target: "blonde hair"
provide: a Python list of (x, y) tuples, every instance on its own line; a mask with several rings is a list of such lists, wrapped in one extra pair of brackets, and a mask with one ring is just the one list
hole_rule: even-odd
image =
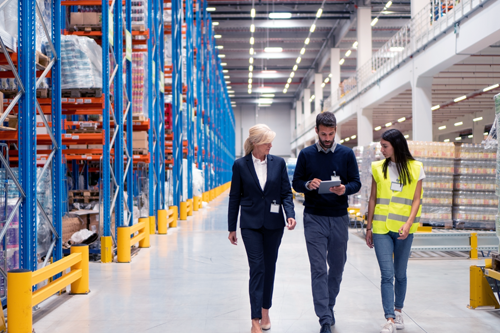
[(275, 139), (276, 133), (270, 129), (267, 125), (263, 124), (259, 124), (252, 126), (249, 130), (249, 136), (246, 140), (244, 144), (245, 156), (249, 154), (253, 151), (255, 145), (272, 143), (271, 142)]

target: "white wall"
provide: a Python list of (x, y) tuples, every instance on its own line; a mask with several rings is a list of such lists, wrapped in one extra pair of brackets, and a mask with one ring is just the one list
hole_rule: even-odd
[(244, 153), (242, 145), (248, 136), (248, 132), (249, 128), (259, 123), (267, 124), (277, 134), (271, 150), (271, 154), (283, 157), (290, 157), (291, 153), (290, 139), (291, 135), (290, 108), (290, 104), (277, 104), (267, 107), (257, 109), (256, 105), (247, 104), (233, 108), (235, 116), (236, 148), (236, 156), (241, 157)]

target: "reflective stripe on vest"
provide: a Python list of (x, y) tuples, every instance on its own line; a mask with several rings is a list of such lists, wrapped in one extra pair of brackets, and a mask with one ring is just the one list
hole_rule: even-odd
[[(397, 232), (407, 221), (410, 215), (416, 188), (418, 181), (414, 181), (419, 178), (422, 163), (417, 161), (409, 161), (408, 165), (412, 180), (411, 184), (404, 185), (401, 192), (391, 191), (391, 182), (390, 177), (384, 178), (383, 167), (385, 160), (372, 162), (372, 173), (377, 185), (377, 196), (375, 210), (373, 220), (373, 233), (385, 234), (390, 231)], [(420, 220), (421, 210), (420, 206), (413, 224), (410, 229), (410, 233), (415, 232), (418, 227), (418, 223)], [(423, 195), (423, 189), (422, 191), (421, 199)]]

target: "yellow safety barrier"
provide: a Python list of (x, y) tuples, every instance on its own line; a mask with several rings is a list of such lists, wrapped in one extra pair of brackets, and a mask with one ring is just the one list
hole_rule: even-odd
[(180, 208), (179, 219), (182, 220), (187, 220), (187, 202), (180, 202)]
[[(138, 223), (132, 226), (126, 226), (118, 227), (117, 240), (117, 262), (122, 263), (129, 263), (131, 260), (131, 246), (138, 243), (140, 248), (150, 248), (150, 241), (149, 224), (150, 218), (140, 218)], [(137, 232), (139, 233), (132, 238), (130, 239), (131, 235), (135, 234)]]
[(167, 220), (170, 228), (174, 228), (177, 227), (178, 213), (178, 207), (176, 206), (170, 206), (170, 208), (168, 212), (167, 211), (168, 215)]
[(193, 199), (193, 211), (197, 211), (202, 208), (201, 202), (201, 197), (197, 196), (194, 196)]
[(187, 202), (187, 214), (188, 216), (192, 216), (193, 214), (193, 209), (194, 211), (193, 205), (193, 201), (192, 199), (188, 199), (186, 202)]
[[(70, 255), (48, 266), (34, 272), (27, 270), (21, 269), (9, 271), (7, 275), (8, 286), (7, 291), (8, 333), (28, 333), (33, 331), (32, 324), (32, 308), (43, 301), (55, 294), (67, 286), (71, 284), (71, 294), (89, 294), (89, 256), (88, 245), (72, 245)], [(32, 292), (32, 287), (56, 275), (64, 272), (71, 267), (70, 272), (51, 282), (34, 292)]]
[(154, 216), (150, 216), (149, 219), (149, 233), (152, 235), (156, 234), (156, 218)]
[[(481, 307), (494, 307), (495, 309), (499, 309), (500, 305), (494, 294), (492, 289), (485, 276), (485, 273), (490, 277), (500, 281), (500, 273), (485, 267), (484, 272), (481, 267), (474, 265), (470, 267), (470, 302), (468, 306), (469, 308), (474, 309)], [(491, 266), (491, 258), (490, 260), (490, 268)]]
[(478, 244), (477, 233), (471, 233), (470, 236), (470, 244), (471, 248), (470, 255), (470, 259), (478, 259)]
[(163, 235), (167, 234), (168, 230), (168, 217), (167, 219), (168, 211), (166, 210), (158, 210), (158, 234), (162, 234)]
[(101, 238), (101, 262), (104, 263), (111, 263), (113, 260), (113, 246), (112, 237), (110, 236), (104, 236), (102, 237)]

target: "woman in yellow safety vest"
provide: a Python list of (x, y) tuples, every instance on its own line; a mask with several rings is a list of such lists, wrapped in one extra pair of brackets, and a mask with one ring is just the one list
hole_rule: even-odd
[(401, 313), (406, 293), (407, 283), (406, 271), (414, 233), (418, 227), (421, 213), (422, 181), (425, 177), (422, 163), (415, 160), (409, 150), (407, 142), (402, 133), (396, 129), (390, 129), (383, 134), (380, 142), (381, 146), (381, 153), (385, 156), (384, 160), (373, 162), (371, 170), (372, 176), (372, 184), (368, 212), (368, 217), (366, 233), (366, 243), (371, 248), (375, 247), (375, 251), (381, 272), (381, 290), (384, 313), (387, 320), (380, 333), (391, 333), (404, 328), (404, 321)]

